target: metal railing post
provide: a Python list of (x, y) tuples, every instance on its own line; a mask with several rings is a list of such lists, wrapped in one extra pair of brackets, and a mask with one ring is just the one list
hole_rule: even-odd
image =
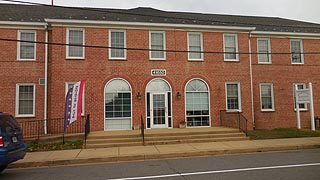
[(143, 145), (145, 145), (145, 140), (144, 127), (144, 123), (142, 115), (141, 116), (141, 133), (142, 137)]

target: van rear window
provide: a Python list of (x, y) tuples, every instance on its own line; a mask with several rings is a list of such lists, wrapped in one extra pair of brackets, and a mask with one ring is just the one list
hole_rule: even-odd
[(10, 132), (20, 129), (19, 125), (18, 124), (14, 118), (12, 116), (8, 115), (2, 115), (4, 116), (0, 116), (0, 127), (2, 132), (8, 132), (6, 133)]

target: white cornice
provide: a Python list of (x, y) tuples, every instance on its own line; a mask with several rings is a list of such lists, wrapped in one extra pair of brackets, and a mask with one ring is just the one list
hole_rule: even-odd
[(306, 37), (311, 38), (320, 38), (320, 33), (306, 33), (290, 32), (280, 32), (264, 31), (253, 31), (250, 33), (254, 36), (260, 37), (262, 36), (266, 36), (270, 37), (271, 36), (275, 36), (289, 38), (295, 37), (296, 38)]
[(7, 28), (24, 29), (45, 29), (47, 24), (48, 23), (40, 22), (28, 22), (12, 21), (0, 21), (0, 28)]
[(88, 26), (107, 26), (128, 27), (137, 27), (142, 28), (140, 27), (146, 28), (153, 27), (160, 28), (181, 29), (197, 29), (218, 30), (239, 31), (245, 31), (247, 32), (255, 30), (255, 27), (251, 27), (229, 26), (201, 25), (183, 24), (161, 23), (151, 23), (135, 22), (131, 22), (109, 21), (105, 21), (83, 20), (75, 20), (55, 19), (45, 19), (46, 22), (51, 24), (53, 26), (77, 25)]

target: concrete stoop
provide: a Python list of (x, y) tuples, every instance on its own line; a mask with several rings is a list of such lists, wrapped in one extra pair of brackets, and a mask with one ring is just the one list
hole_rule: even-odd
[(234, 129), (221, 127), (217, 127), (213, 128), (204, 128), (170, 129), (166, 129), (146, 130), (145, 135), (145, 139), (144, 144), (141, 136), (140, 131), (135, 130), (129, 131), (114, 131), (96, 132), (89, 134), (86, 144), (86, 149), (93, 148), (99, 148), (122, 147), (138, 146), (149, 145), (177, 144), (190, 143), (195, 143), (216, 142), (233, 141), (237, 141), (248, 140), (244, 133), (238, 131), (238, 129)]

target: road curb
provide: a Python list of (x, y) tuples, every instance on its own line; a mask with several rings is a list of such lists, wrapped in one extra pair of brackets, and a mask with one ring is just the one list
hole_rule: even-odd
[(161, 154), (136, 155), (128, 155), (111, 157), (93, 158), (80, 159), (66, 160), (44, 161), (40, 162), (19, 162), (8, 165), (10, 169), (19, 168), (39, 167), (69, 165), (97, 163), (101, 163), (103, 162), (107, 163), (118, 162), (123, 162), (140, 161), (149, 160), (172, 159), (179, 158), (200, 157), (232, 154), (251, 153), (262, 152), (281, 151), (292, 150), (313, 149), (320, 148), (320, 144), (316, 144), (312, 145), (297, 145), (278, 147), (269, 147), (253, 148), (243, 149), (221, 150), (215, 150), (187, 152), (176, 152)]

